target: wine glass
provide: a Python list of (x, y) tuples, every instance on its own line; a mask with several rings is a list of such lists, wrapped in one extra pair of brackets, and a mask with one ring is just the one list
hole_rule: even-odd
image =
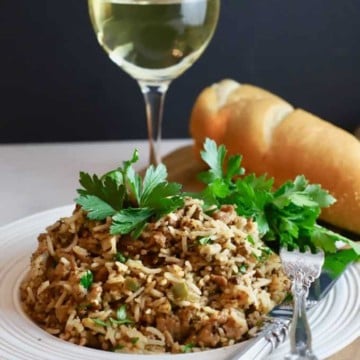
[(150, 149), (150, 163), (156, 165), (161, 162), (159, 151), (161, 139), (161, 132), (164, 98), (170, 83), (192, 65), (201, 55), (211, 39), (217, 24), (220, 8), (220, 0), (88, 0), (89, 11), (92, 25), (97, 36), (98, 41), (113, 61), (138, 82), (145, 99), (148, 133)]

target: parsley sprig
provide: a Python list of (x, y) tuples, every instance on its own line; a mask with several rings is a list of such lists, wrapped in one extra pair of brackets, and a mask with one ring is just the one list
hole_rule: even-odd
[(135, 238), (139, 235), (147, 222), (153, 217), (158, 218), (182, 206), (183, 204), (183, 197), (180, 184), (167, 182), (167, 171), (165, 166), (161, 164), (156, 167), (150, 166), (147, 170), (143, 179), (135, 171), (133, 166), (139, 159), (137, 150), (135, 150), (132, 157), (129, 161), (125, 161), (122, 166), (100, 177), (82, 172), (80, 174), (80, 183), (83, 187), (77, 190), (79, 195), (75, 200), (87, 213), (88, 218), (94, 220), (103, 220), (108, 217), (112, 217), (112, 223), (110, 229), (111, 234), (126, 234), (131, 233)]
[[(209, 170), (199, 174), (199, 179), (207, 185), (201, 193), (190, 194), (204, 199), (205, 209), (209, 210), (224, 204), (234, 204), (239, 215), (254, 219), (257, 223), (262, 238), (268, 246), (277, 251), (280, 246), (301, 247), (307, 246), (322, 248), (326, 253), (325, 267), (332, 271), (334, 275), (339, 274), (350, 262), (360, 259), (360, 244), (353, 241), (318, 224), (317, 221), (322, 209), (334, 203), (335, 199), (319, 185), (310, 184), (303, 175), (298, 176), (292, 181), (288, 181), (276, 189), (273, 188), (273, 180), (264, 176), (246, 175), (244, 169), (241, 165), (242, 155), (227, 156), (227, 150), (223, 145), (217, 146), (213, 140), (206, 139), (201, 156), (209, 166)], [(167, 181), (167, 170), (163, 164), (149, 167), (143, 178), (135, 171), (133, 166), (138, 160), (138, 152), (135, 150), (130, 160), (124, 162), (122, 166), (100, 177), (80, 172), (80, 183), (83, 187), (78, 190), (79, 197), (75, 201), (86, 211), (89, 218), (95, 220), (103, 220), (111, 216), (110, 233), (115, 234), (130, 234), (134, 237), (138, 237), (146, 224), (153, 218), (157, 219), (183, 206), (185, 194), (181, 192), (181, 184)], [(87, 289), (91, 284), (92, 280), (84, 277), (81, 284)], [(340, 241), (347, 245), (347, 249), (339, 251), (336, 245)], [(204, 238), (199, 240), (200, 246), (209, 243), (211, 239)]]
[[(217, 146), (213, 140), (206, 139), (201, 157), (209, 166), (209, 170), (200, 174), (199, 177), (207, 186), (200, 195), (204, 200), (208, 208), (225, 204), (235, 204), (237, 214), (252, 218), (257, 222), (262, 239), (271, 247), (277, 249), (281, 246), (298, 247), (302, 248), (307, 245), (313, 248), (318, 247), (322, 248), (326, 254), (325, 266), (335, 274), (340, 273), (350, 262), (360, 258), (360, 248), (359, 244), (316, 223), (322, 208), (328, 207), (336, 201), (330, 194), (319, 185), (309, 184), (305, 177), (301, 175), (296, 177), (294, 181), (288, 181), (274, 191), (273, 186), (273, 179), (268, 179), (265, 175), (257, 177), (253, 174), (245, 175), (245, 171), (241, 166), (242, 157), (238, 155), (226, 157), (227, 150), (223, 145)], [(337, 241), (341, 241), (349, 246), (347, 250), (337, 251)]]

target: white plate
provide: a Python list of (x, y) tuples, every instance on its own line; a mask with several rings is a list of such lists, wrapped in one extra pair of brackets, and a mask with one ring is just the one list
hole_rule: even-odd
[[(224, 360), (236, 351), (239, 345), (235, 346), (192, 354), (160, 355), (142, 355), (118, 354), (86, 348), (70, 344), (46, 333), (25, 316), (21, 309), (18, 298), (18, 290), (20, 281), (28, 269), (30, 257), (37, 245), (37, 235), (60, 217), (69, 216), (73, 210), (73, 206), (66, 206), (33, 215), (0, 228), (0, 360), (7, 360), (110, 360), (114, 359), (135, 360), (166, 360), (170, 357), (180, 360)], [(335, 353), (349, 344), (360, 335), (360, 263), (350, 267), (336, 285), (325, 300), (314, 310), (309, 313), (309, 317), (313, 333), (313, 348), (319, 358), (323, 359)], [(289, 349), (289, 345), (287, 341), (268, 358), (272, 360), (282, 359)]]

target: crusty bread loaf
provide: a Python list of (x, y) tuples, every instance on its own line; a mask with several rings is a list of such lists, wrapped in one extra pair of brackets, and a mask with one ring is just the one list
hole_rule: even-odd
[(274, 94), (264, 89), (248, 84), (241, 85), (236, 81), (229, 79), (225, 79), (204, 89), (197, 98), (191, 114), (190, 127), (190, 132), (194, 140), (196, 153), (200, 150), (206, 137), (208, 137), (219, 143), (223, 142), (228, 120), (234, 116), (233, 112), (240, 111), (241, 104), (245, 104), (248, 100), (257, 101), (264, 99), (272, 99), (275, 103), (284, 104), (284, 107), (288, 107), (293, 108), (286, 101)]
[(360, 233), (360, 167), (360, 142), (351, 134), (301, 109), (295, 109), (283, 99), (265, 90), (249, 85), (241, 85), (233, 81), (226, 80), (204, 90), (195, 102), (190, 122), (190, 131), (194, 139), (196, 152), (201, 148), (206, 137), (212, 138), (219, 144), (225, 144), (231, 154), (238, 153), (243, 155), (243, 164), (248, 173), (254, 172), (259, 175), (265, 173), (274, 178), (277, 185), (298, 175), (303, 174), (313, 183), (319, 183), (337, 199), (336, 203), (322, 212), (321, 218), (329, 223), (353, 232)]

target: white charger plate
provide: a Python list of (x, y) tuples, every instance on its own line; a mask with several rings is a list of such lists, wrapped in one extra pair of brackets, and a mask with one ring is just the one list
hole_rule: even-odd
[[(19, 284), (29, 267), (31, 255), (37, 246), (37, 235), (61, 217), (69, 216), (75, 206), (71, 205), (50, 210), (27, 217), (0, 228), (0, 360), (112, 360), (118, 359), (131, 360), (168, 360), (169, 357), (180, 360), (225, 360), (233, 354), (242, 345), (237, 345), (203, 352), (184, 354), (159, 354), (155, 355), (123, 354), (107, 352), (78, 346), (68, 343), (48, 334), (37, 326), (23, 313), (19, 301)], [(309, 319), (312, 329), (314, 353), (321, 359), (330, 356), (354, 341), (360, 334), (360, 263), (350, 266), (326, 298), (316, 308), (309, 312)], [(275, 360), (282, 359), (289, 350), (289, 344), (286, 340), (268, 359)]]

